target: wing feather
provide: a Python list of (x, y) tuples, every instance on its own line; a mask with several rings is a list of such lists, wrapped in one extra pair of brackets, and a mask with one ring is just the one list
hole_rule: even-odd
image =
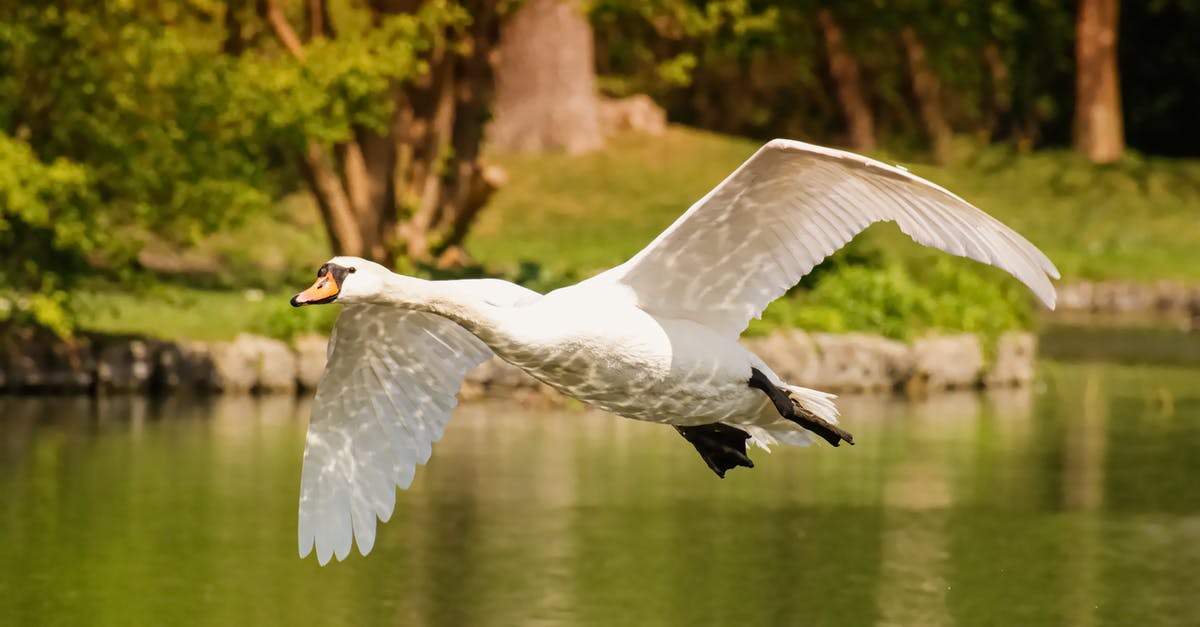
[(417, 465), (428, 462), (434, 442), (442, 436), (466, 371), (491, 357), (491, 351), (479, 340), (452, 321), (431, 314), (377, 305), (347, 305), (343, 309), (330, 340), (329, 362), (317, 390), (307, 437), (301, 480), (298, 543), (301, 558), (316, 549), (318, 561), (323, 565), (333, 557), (346, 558), (355, 542), (363, 555), (375, 544), (377, 519), (386, 521), (395, 509), (395, 489), (410, 486)]
[(874, 222), (891, 221), (918, 243), (999, 267), (1027, 285), (1049, 308), (1055, 306), (1056, 294), (1050, 279), (1060, 275), (1048, 258), (1023, 237), (951, 192), (901, 169), (856, 154), (788, 140), (770, 141), (629, 261), (584, 283), (594, 285), (604, 282), (622, 287), (646, 311), (667, 317), (691, 319), (734, 335), (820, 262)]

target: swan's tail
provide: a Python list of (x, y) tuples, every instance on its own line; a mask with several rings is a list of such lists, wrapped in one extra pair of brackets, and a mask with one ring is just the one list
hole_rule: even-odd
[[(747, 433), (752, 443), (767, 451), (772, 444), (782, 444), (806, 446), (813, 441), (813, 432), (795, 421), (780, 416), (774, 406), (767, 406), (764, 411), (770, 413), (776, 420), (758, 424), (736, 425)], [(834, 425), (838, 423), (839, 412), (834, 401), (836, 395), (803, 387), (783, 384), (778, 385), (788, 396), (796, 408), (797, 412), (807, 414), (829, 425)]]
[(798, 386), (783, 384), (781, 386), (795, 403), (815, 416), (831, 424), (837, 424), (840, 413), (834, 401), (838, 397), (833, 394)]
[[(835, 446), (842, 441), (854, 444), (850, 434), (836, 427), (839, 413), (833, 401), (835, 395), (806, 388), (782, 384), (775, 386), (766, 386), (774, 402), (764, 407), (763, 413), (750, 419), (753, 423), (717, 423), (693, 426), (675, 426), (676, 430), (693, 445), (710, 469), (723, 479), (728, 470), (738, 466), (753, 468), (754, 464), (747, 454), (747, 444), (752, 443), (769, 452), (771, 444), (808, 445), (815, 433)], [(780, 406), (787, 416), (781, 413)]]

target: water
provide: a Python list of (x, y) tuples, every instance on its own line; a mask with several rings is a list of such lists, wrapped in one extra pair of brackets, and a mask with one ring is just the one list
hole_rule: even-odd
[(1034, 391), (942, 396), (915, 405), (874, 398), (844, 398), (845, 423), (859, 442), (856, 447), (791, 449), (753, 455), (759, 467), (718, 480), (673, 430), (580, 410), (531, 410), (509, 404), (465, 405), (382, 531), (373, 554), (322, 568), (295, 555), (296, 506), (306, 405), (291, 399), (14, 399), (0, 399), (0, 622), (16, 625), (731, 625), (1200, 625), (1200, 369), (1049, 364)]

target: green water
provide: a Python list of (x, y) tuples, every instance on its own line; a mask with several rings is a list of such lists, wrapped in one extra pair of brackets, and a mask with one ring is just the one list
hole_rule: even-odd
[(411, 490), (401, 493), (393, 520), (382, 528), (374, 553), (322, 568), (296, 557), (294, 534), (305, 404), (291, 399), (168, 400), (0, 399), (0, 622), (16, 625), (1099, 625), (1200, 625), (1200, 369), (1050, 364), (1033, 391), (944, 396), (913, 404), (870, 398), (843, 398), (844, 421), (860, 445), (756, 452), (757, 468), (717, 480), (683, 440), (669, 429), (585, 411), (531, 410), (503, 403), (463, 406)]

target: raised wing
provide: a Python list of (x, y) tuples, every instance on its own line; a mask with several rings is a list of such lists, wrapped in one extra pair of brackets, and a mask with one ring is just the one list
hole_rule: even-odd
[(340, 560), (348, 556), (353, 538), (364, 556), (373, 548), (377, 518), (386, 522), (394, 509), (396, 489), (410, 486), (417, 465), (429, 461), (432, 443), (440, 439), (457, 400), (456, 395), (467, 370), (490, 358), (492, 353), (482, 342), (452, 321), (430, 314), (380, 305), (348, 305), (343, 308), (330, 339), (329, 361), (317, 391), (308, 432), (302, 471), (298, 536), (300, 557), (306, 557), (315, 546), (319, 562), (325, 565), (334, 554)]
[(594, 281), (611, 281), (630, 290), (640, 307), (656, 315), (694, 320), (736, 335), (772, 301), (781, 296), (814, 267), (875, 221), (893, 221), (916, 242), (1002, 268), (1030, 287), (1045, 304), (1053, 309), (1057, 295), (1048, 277), (1059, 278), (1058, 271), (1045, 255), (1014, 231), (947, 190), (896, 167), (855, 154), (779, 138), (768, 143), (628, 262), (596, 277)]

